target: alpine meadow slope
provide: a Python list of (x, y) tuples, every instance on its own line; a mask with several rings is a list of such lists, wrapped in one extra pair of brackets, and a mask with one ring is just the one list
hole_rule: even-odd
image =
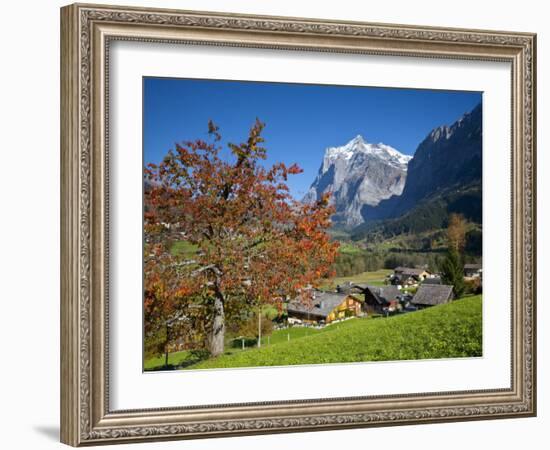
[(471, 357), (482, 357), (482, 307), (481, 296), (474, 296), (424, 310), (383, 319), (355, 319), (326, 327), (320, 333), (287, 342), (283, 342), (235, 353), (229, 353), (191, 365), (185, 368), (196, 369), (265, 366), (276, 366), (302, 364), (318, 364), (372, 361), (387, 361)]

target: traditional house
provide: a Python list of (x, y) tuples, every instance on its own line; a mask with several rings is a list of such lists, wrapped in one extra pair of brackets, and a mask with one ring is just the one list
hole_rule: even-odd
[(391, 286), (367, 286), (364, 290), (365, 300), (363, 303), (363, 311), (368, 314), (376, 313), (379, 314), (397, 309), (399, 304), (399, 298), (400, 293), (397, 287), (389, 285)]
[(481, 264), (465, 264), (464, 267), (464, 277), (467, 278), (477, 278), (482, 276), (482, 268)]
[(394, 273), (390, 277), (390, 283), (393, 285), (408, 286), (415, 285), (423, 281), (430, 276), (430, 272), (424, 269), (420, 269), (405, 267), (398, 267), (394, 269)]
[(421, 281), (430, 276), (430, 272), (424, 269), (413, 268), (405, 267), (398, 267), (394, 269), (394, 274), (406, 275), (414, 277)]
[(391, 285), (402, 287), (400, 286), (413, 286), (417, 284), (418, 284), (418, 279), (415, 278), (415, 277), (403, 274), (393, 274), (389, 277), (389, 281)]
[(317, 291), (313, 291), (311, 299), (297, 299), (290, 302), (287, 306), (288, 319), (295, 318), (307, 323), (315, 323), (323, 321), (329, 323), (335, 320), (351, 316), (357, 316), (361, 315), (361, 302), (356, 296), (344, 293)]
[(414, 305), (420, 308), (428, 307), (448, 303), (452, 301), (453, 297), (453, 286), (447, 285), (441, 285), (421, 284), (411, 302)]
[(336, 288), (337, 292), (341, 293), (350, 294), (363, 294), (365, 289), (368, 286), (365, 284), (361, 284), (349, 282), (344, 282), (346, 283), (338, 284)]

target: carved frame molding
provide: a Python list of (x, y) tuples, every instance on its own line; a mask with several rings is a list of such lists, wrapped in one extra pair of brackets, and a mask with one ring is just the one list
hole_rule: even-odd
[[(207, 437), (465, 420), (533, 416), (536, 412), (535, 266), (536, 254), (535, 128), (536, 38), (535, 34), (362, 23), (306, 19), (75, 4), (61, 9), (61, 165), (62, 175), (61, 322), (61, 440), (73, 446), (147, 440)], [(511, 389), (330, 399), (131, 411), (110, 411), (108, 404), (108, 266), (108, 111), (107, 107), (109, 43), (114, 40), (128, 40), (295, 50), (412, 56), (416, 57), (508, 61), (512, 68), (512, 274), (512, 384)]]

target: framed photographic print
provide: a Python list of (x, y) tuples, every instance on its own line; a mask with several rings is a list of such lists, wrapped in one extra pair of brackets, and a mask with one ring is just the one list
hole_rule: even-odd
[(77, 4), (61, 8), (62, 167), (61, 440), (70, 445), (100, 444), (528, 416), (536, 414), (535, 287), (535, 137), (536, 35), (527, 33), (439, 28)]

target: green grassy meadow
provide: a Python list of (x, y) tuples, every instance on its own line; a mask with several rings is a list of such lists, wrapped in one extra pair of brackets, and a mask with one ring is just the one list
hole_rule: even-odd
[[(332, 327), (326, 327), (321, 329), (302, 327), (293, 327), (285, 329), (273, 331), (271, 335), (262, 337), (261, 342), (262, 346), (284, 343), (305, 337), (315, 335), (327, 331)], [(177, 352), (169, 353), (168, 360), (168, 365), (174, 367), (193, 364), (197, 358), (192, 352), (186, 351), (179, 351)], [(231, 355), (243, 351), (241, 344), (241, 340), (229, 336), (226, 340), (225, 349), (225, 355)], [(165, 355), (146, 359), (144, 365), (144, 370), (162, 370), (165, 362)], [(256, 348), (257, 344), (255, 340), (245, 339), (245, 351)], [(346, 326), (347, 323), (342, 323), (335, 326)]]
[(331, 280), (330, 283), (327, 283), (327, 288), (333, 288), (340, 284), (348, 282), (357, 283), (366, 283), (370, 285), (377, 286), (382, 286), (385, 284), (384, 281), (389, 274), (393, 273), (393, 271), (388, 269), (381, 269), (376, 271), (364, 272), (355, 275), (347, 276), (337, 277)]
[[(179, 352), (170, 355), (169, 364), (176, 366), (181, 365), (187, 369), (199, 369), (317, 364), (374, 361), (409, 360), (466, 357), (478, 357), (482, 355), (482, 299), (479, 295), (464, 298), (445, 305), (441, 305), (415, 312), (384, 318), (357, 318), (331, 325), (321, 329), (293, 328), (275, 331), (270, 338), (270, 345), (266, 345), (267, 339), (262, 339), (262, 348), (250, 348), (243, 350), (229, 347), (225, 354), (218, 357), (199, 361), (192, 360), (192, 355), (188, 352)], [(164, 358), (155, 358), (145, 361), (145, 369), (161, 369), (164, 362)]]

